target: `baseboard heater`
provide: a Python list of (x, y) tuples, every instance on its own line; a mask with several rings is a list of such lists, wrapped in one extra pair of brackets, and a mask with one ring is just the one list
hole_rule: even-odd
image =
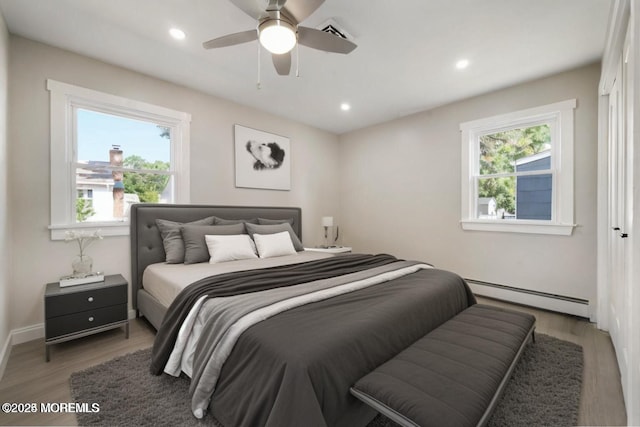
[(591, 315), (589, 301), (582, 299), (538, 291), (520, 288), (466, 278), (466, 280), (474, 294), (520, 304), (573, 315), (590, 319)]

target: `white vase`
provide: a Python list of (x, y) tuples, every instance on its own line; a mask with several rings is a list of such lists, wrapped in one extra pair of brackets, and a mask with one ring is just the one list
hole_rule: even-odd
[(81, 255), (83, 256), (77, 255), (74, 259), (72, 263), (73, 273), (73, 277), (80, 278), (86, 277), (87, 275), (91, 274), (93, 261), (91, 257), (87, 255)]

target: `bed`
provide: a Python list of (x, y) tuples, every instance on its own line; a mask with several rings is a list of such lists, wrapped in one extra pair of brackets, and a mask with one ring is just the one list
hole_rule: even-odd
[[(437, 269), (421, 262), (399, 260), (389, 255), (350, 254), (335, 256), (299, 251), (289, 262), (264, 259), (265, 267), (252, 267), (248, 270), (231, 268), (214, 277), (203, 277), (177, 294), (171, 303), (146, 289), (142, 278), (157, 268), (161, 273), (166, 256), (156, 219), (185, 223), (211, 216), (232, 220), (254, 221), (258, 218), (276, 222), (286, 219), (297, 237), (302, 240), (300, 208), (138, 204), (131, 209), (131, 254), (132, 300), (134, 308), (158, 330), (153, 352), (152, 373), (161, 374), (180, 342), (179, 333), (193, 316), (192, 305), (199, 301), (209, 304), (212, 318), (203, 339), (192, 345), (191, 400), (193, 415), (200, 416), (210, 413), (226, 426), (366, 426), (377, 413), (349, 394), (349, 388), (361, 377), (395, 356), (423, 336), (476, 302), (465, 281), (455, 274)], [(173, 276), (188, 272), (206, 267), (197, 265), (171, 267)], [(228, 308), (236, 305), (244, 310), (253, 304), (251, 313), (240, 317)], [(210, 347), (211, 342), (232, 343), (220, 349)], [(220, 331), (220, 324), (231, 325), (228, 330)]]

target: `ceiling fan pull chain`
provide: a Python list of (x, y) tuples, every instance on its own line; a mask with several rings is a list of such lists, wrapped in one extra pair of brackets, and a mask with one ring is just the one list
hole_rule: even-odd
[(257, 70), (257, 82), (256, 86), (259, 91), (261, 88), (261, 50), (260, 43), (257, 43), (258, 51), (258, 56), (257, 54), (258, 59)]

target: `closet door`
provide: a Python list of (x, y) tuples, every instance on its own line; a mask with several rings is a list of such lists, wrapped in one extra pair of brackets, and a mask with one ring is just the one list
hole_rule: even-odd
[(625, 113), (623, 70), (622, 62), (609, 96), (609, 209), (608, 213), (610, 230), (608, 242), (609, 251), (609, 276), (610, 290), (609, 331), (615, 348), (622, 379), (623, 389), (626, 381), (628, 362), (628, 323), (629, 309), (627, 305), (628, 299), (626, 280), (627, 270), (625, 248), (625, 214), (626, 184)]
[(638, 103), (640, 99), (639, 56), (640, 45), (638, 3), (631, 4), (632, 13), (624, 45), (622, 70), (623, 88), (624, 127), (623, 158), (624, 163), (623, 178), (623, 199), (619, 208), (624, 209), (622, 217), (623, 224), (620, 235), (624, 265), (624, 302), (626, 306), (625, 332), (623, 348), (624, 368), (621, 367), (621, 381), (624, 391), (629, 425), (640, 425), (640, 317), (639, 313), (640, 293), (639, 259), (637, 226), (638, 186), (638, 170), (640, 112)]

